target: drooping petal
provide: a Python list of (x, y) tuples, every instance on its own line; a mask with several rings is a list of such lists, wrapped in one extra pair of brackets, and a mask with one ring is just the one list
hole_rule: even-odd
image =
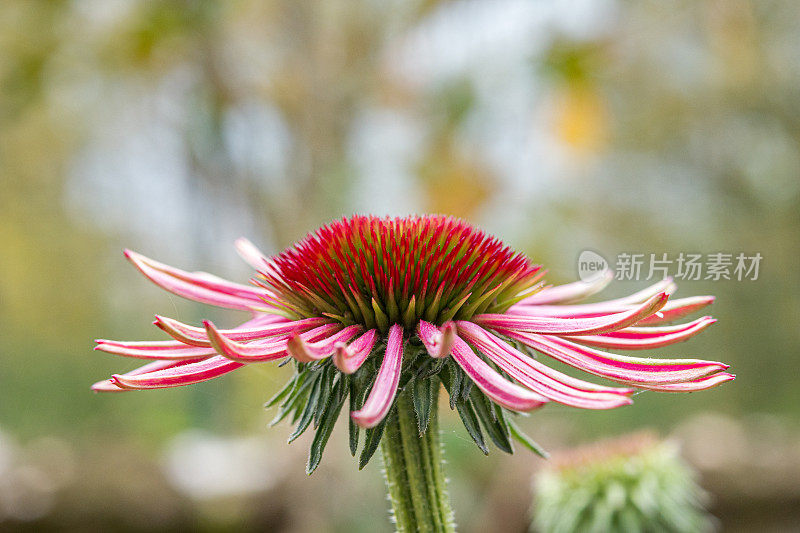
[(566, 303), (586, 298), (600, 291), (608, 285), (614, 279), (614, 273), (610, 270), (606, 270), (588, 279), (574, 282), (563, 285), (548, 287), (523, 300), (523, 304), (539, 305), (561, 303)]
[[(330, 320), (319, 317), (315, 317), (292, 321), (285, 319), (281, 321), (254, 327), (239, 327), (228, 330), (220, 330), (219, 332), (230, 340), (242, 342), (265, 339), (307, 330), (324, 324)], [(156, 325), (175, 339), (186, 344), (203, 347), (212, 346), (205, 329), (191, 326), (170, 318), (156, 315)]]
[(94, 349), (116, 355), (144, 359), (178, 360), (185, 359), (196, 359), (200, 357), (208, 357), (215, 354), (214, 348), (193, 347), (177, 341), (156, 341), (130, 342), (114, 341), (98, 339)]
[(291, 320), (284, 316), (267, 313), (256, 312), (252, 319), (238, 326), (240, 328), (263, 326), (272, 324), (282, 323)]
[(656, 391), (667, 392), (694, 392), (709, 389), (717, 386), (725, 382), (735, 379), (735, 375), (725, 372), (720, 372), (712, 375), (686, 382), (656, 385), (637, 385), (639, 388)]
[(677, 286), (671, 276), (669, 276), (637, 292), (627, 296), (612, 300), (609, 301), (621, 304), (635, 304), (640, 303), (661, 292), (665, 292), (671, 296), (677, 289)]
[(346, 374), (351, 374), (357, 371), (369, 355), (377, 339), (377, 329), (371, 329), (350, 344), (338, 343), (335, 347), (335, 351), (333, 355), (333, 360), (336, 367), (342, 372)]
[[(97, 345), (94, 349), (112, 354), (143, 359), (156, 359), (175, 360), (208, 357), (216, 353), (212, 347), (199, 347), (175, 340), (169, 341), (118, 341), (102, 339), (96, 339)], [(240, 330), (274, 323), (278, 321), (286, 322), (285, 318), (259, 313), (255, 317), (234, 329)]]
[(295, 333), (290, 336), (287, 342), (287, 350), (290, 355), (300, 362), (307, 363), (317, 360), (323, 359), (333, 355), (335, 348), (338, 343), (346, 343), (356, 335), (362, 328), (358, 325), (351, 325), (322, 340), (311, 342), (307, 342), (299, 335)]
[(257, 310), (267, 311), (270, 307), (262, 298), (266, 292), (262, 289), (247, 286), (225, 280), (204, 272), (198, 272), (190, 273), (161, 263), (129, 250), (125, 250), (125, 255), (140, 272), (157, 285), (174, 294), (193, 300), (208, 304), (226, 308), (250, 311)]
[(640, 325), (648, 325), (664, 323), (676, 320), (695, 312), (708, 306), (714, 302), (715, 297), (711, 296), (698, 296), (678, 299), (671, 301), (656, 313), (640, 322)]
[(211, 321), (204, 321), (208, 338), (215, 352), (230, 360), (242, 363), (263, 362), (283, 358), (286, 354), (286, 343), (288, 339), (288, 335), (272, 338), (267, 341), (259, 341), (248, 343), (241, 343), (231, 340), (220, 332)]
[(633, 393), (633, 389), (625, 389), (602, 387), (567, 376), (548, 367), (517, 350), (502, 340), (476, 325), (469, 322), (457, 321), (459, 335), (477, 348), (506, 373), (530, 389), (556, 402), (575, 407), (593, 409), (609, 409), (631, 404), (632, 400), (626, 396)]
[(117, 386), (111, 379), (106, 379), (94, 383), (91, 387), (92, 392), (124, 392), (127, 390)]
[[(582, 318), (597, 317), (613, 313), (629, 311), (637, 307), (640, 303), (601, 302), (594, 304), (583, 304), (556, 306), (517, 306), (510, 309), (509, 313), (513, 315), (519, 315), (566, 318)], [(665, 322), (681, 318), (713, 303), (714, 299), (710, 295), (677, 299), (668, 301), (659, 311), (652, 316), (640, 322), (651, 324)]]
[(653, 327), (629, 327), (617, 331), (595, 336), (564, 336), (568, 339), (586, 345), (603, 348), (632, 350), (657, 348), (683, 341), (699, 333), (712, 324), (717, 320), (709, 316), (705, 316), (692, 322), (673, 326)]
[(259, 250), (251, 241), (244, 237), (240, 237), (235, 242), (235, 248), (240, 256), (249, 266), (258, 271), (264, 268), (268, 262), (268, 257)]
[(728, 368), (728, 366), (717, 362), (691, 359), (658, 359), (630, 357), (598, 350), (577, 344), (564, 339), (501, 329), (500, 333), (519, 341), (536, 350), (574, 367), (596, 375), (635, 386), (685, 382), (702, 377)]
[(530, 390), (523, 388), (508, 381), (477, 356), (467, 344), (457, 335), (454, 340), (451, 356), (479, 388), (491, 399), (497, 404), (514, 411), (530, 411), (543, 405), (549, 400)]
[(219, 355), (199, 361), (139, 375), (113, 375), (111, 380), (120, 387), (128, 389), (154, 389), (174, 387), (198, 383), (218, 377), (243, 366), (243, 363), (236, 362)]
[[(195, 359), (191, 360), (184, 360), (180, 361), (170, 360), (162, 360), (149, 363), (123, 374), (125, 376), (133, 376), (145, 374), (152, 372), (180, 366), (201, 360), (202, 359)], [(121, 388), (111, 379), (107, 379), (98, 382), (92, 385), (91, 389), (96, 392), (123, 392), (130, 389)]]
[[(209, 321), (204, 321), (204, 323), (209, 340), (217, 352), (227, 358), (238, 362), (247, 363), (264, 362), (282, 358), (287, 355), (287, 342), (290, 335), (285, 335), (247, 343), (237, 342), (226, 336)], [(304, 340), (317, 340), (334, 332), (340, 327), (335, 324), (327, 324), (300, 334)]]
[(443, 358), (450, 355), (456, 333), (456, 329), (453, 323), (449, 322), (443, 325), (441, 330), (432, 324), (424, 320), (420, 320), (418, 326), (418, 335), (423, 344), (431, 357), (436, 358)]
[(654, 296), (645, 302), (626, 311), (594, 317), (580, 318), (546, 317), (519, 314), (509, 315), (487, 314), (477, 315), (471, 320), (482, 326), (495, 329), (502, 328), (523, 332), (553, 335), (579, 335), (598, 334), (618, 330), (636, 323), (656, 312), (664, 306), (668, 298), (667, 293), (661, 293)]
[(402, 367), (403, 345), (403, 327), (397, 324), (390, 326), (386, 351), (383, 361), (378, 371), (375, 382), (362, 408), (351, 413), (351, 417), (356, 424), (364, 428), (370, 428), (379, 424), (389, 412), (396, 394)]

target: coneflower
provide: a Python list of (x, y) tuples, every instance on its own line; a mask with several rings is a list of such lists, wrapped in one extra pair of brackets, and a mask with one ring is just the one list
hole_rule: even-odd
[[(511, 453), (511, 436), (536, 451), (538, 447), (517, 429), (508, 413), (530, 411), (552, 401), (579, 408), (608, 409), (630, 404), (634, 388), (685, 393), (709, 388), (734, 378), (723, 363), (693, 359), (675, 360), (629, 357), (604, 350), (657, 348), (689, 338), (715, 322), (710, 316), (680, 325), (662, 326), (712, 303), (712, 296), (667, 301), (675, 286), (669, 278), (626, 298), (591, 304), (572, 303), (600, 291), (612, 278), (609, 272), (590, 280), (554, 287), (543, 284), (544, 270), (493, 237), (458, 219), (442, 216), (377, 217), (356, 215), (324, 226), (278, 256), (265, 257), (247, 239), (236, 242), (240, 254), (258, 273), (249, 286), (226, 281), (206, 273), (188, 273), (126, 250), (126, 255), (149, 280), (178, 295), (211, 305), (252, 312), (252, 319), (233, 329), (220, 329), (208, 320), (200, 328), (157, 315), (155, 324), (174, 339), (155, 342), (97, 341), (96, 349), (153, 362), (92, 386), (97, 392), (174, 387), (206, 381), (249, 364), (292, 358), (295, 372), (291, 380), (267, 405), (281, 405), (275, 422), (288, 417), (296, 424), (290, 442), (312, 425), (316, 430), (306, 471), (314, 472), (343, 404), (350, 403), (350, 451), (356, 455), (361, 428), (367, 430), (358, 463), (365, 466), (381, 442), (389, 488), (398, 528), (444, 530), (452, 527), (438, 445), (437, 400), (441, 382), (475, 443), (487, 454), (484, 431), (501, 450)], [(534, 359), (536, 351), (624, 386), (601, 386), (568, 376)]]
[(537, 474), (534, 480), (535, 496), (531, 531), (546, 533), (570, 531), (616, 531), (635, 532), (658, 531), (677, 533), (702, 533), (716, 530), (716, 520), (704, 509), (709, 499), (708, 494), (698, 485), (696, 472), (681, 459), (676, 443), (659, 440), (650, 433), (638, 433), (555, 453), (550, 463)]

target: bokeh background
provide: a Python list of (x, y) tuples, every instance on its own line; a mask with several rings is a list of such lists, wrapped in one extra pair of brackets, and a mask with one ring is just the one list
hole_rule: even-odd
[[(201, 0), (4, 0), (0, 5), (0, 530), (111, 530), (389, 531), (379, 460), (359, 473), (338, 427), (319, 470), (310, 479), (303, 473), (308, 439), (285, 445), (289, 426), (266, 427), (273, 414), (260, 408), (289, 372), (263, 364), (193, 388), (115, 395), (92, 395), (89, 384), (137, 363), (91, 351), (93, 338), (157, 339), (150, 317), (157, 312), (192, 323), (205, 316), (230, 326), (241, 318), (186, 302), (151, 286), (122, 258), (126, 246), (165, 262), (244, 281), (251, 275), (231, 246), (243, 234), (273, 254), (324, 222), (351, 213), (439, 212), (461, 216), (489, 230), (548, 267), (552, 283), (576, 279), (578, 253), (589, 248), (611, 258), (621, 251), (762, 253), (757, 281), (683, 281), (678, 295), (715, 293), (718, 324), (696, 339), (664, 352), (727, 361), (739, 379), (718, 389), (691, 395), (638, 394), (634, 406), (609, 412), (585, 412), (553, 405), (522, 422), (527, 432), (552, 451), (645, 427), (679, 441), (713, 499), (711, 507), (726, 531), (792, 531), (800, 522), (800, 391), (797, 366), (800, 350), (800, 20), (794, 0), (627, 1)], [(463, 531), (524, 531), (529, 522), (530, 480), (542, 461), (529, 453), (481, 455), (449, 409), (443, 422), (455, 510)], [(648, 282), (623, 281), (606, 290), (610, 297), (632, 292)]]

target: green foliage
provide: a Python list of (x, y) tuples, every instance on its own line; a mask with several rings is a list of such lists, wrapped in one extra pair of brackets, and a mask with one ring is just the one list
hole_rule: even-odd
[[(495, 404), (481, 391), (451, 358), (436, 360), (429, 356), (417, 339), (406, 341), (404, 348), (405, 359), (399, 385), (398, 396), (405, 391), (409, 391), (419, 437), (426, 435), (441, 383), (449, 394), (451, 408), (457, 411), (469, 435), (484, 454), (489, 454), (488, 440), (505, 453), (513, 453), (512, 439), (518, 440), (528, 449), (541, 456), (546, 456), (539, 446), (522, 433), (509, 418), (512, 413)], [(265, 404), (266, 409), (278, 406), (278, 411), (270, 425), (274, 425), (288, 418), (295, 427), (287, 439), (291, 443), (312, 427), (315, 432), (307, 468), (308, 475), (312, 473), (318, 466), (329, 437), (343, 406), (348, 402), (350, 412), (360, 409), (373, 385), (385, 347), (385, 343), (379, 343), (361, 368), (351, 376), (339, 373), (330, 359), (309, 363), (300, 363), (291, 358), (296, 371), (288, 383)], [(361, 431), (365, 434), (358, 463), (359, 469), (364, 469), (379, 447), (384, 431), (385, 421), (371, 429), (361, 430), (348, 415), (349, 450), (354, 457), (358, 452)]]
[(593, 451), (581, 454), (564, 465), (541, 472), (535, 480), (536, 495), (532, 530), (544, 533), (559, 532), (606, 532), (610, 531), (695, 533), (714, 530), (714, 520), (703, 508), (707, 496), (696, 483), (694, 473), (680, 458), (675, 447), (667, 443), (648, 443), (647, 447), (631, 454), (623, 452), (609, 455), (601, 449), (600, 457), (592, 457)]

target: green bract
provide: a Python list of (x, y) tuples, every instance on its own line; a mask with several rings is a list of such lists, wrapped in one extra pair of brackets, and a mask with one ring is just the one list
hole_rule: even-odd
[(555, 458), (563, 463), (540, 472), (535, 479), (535, 496), (532, 531), (544, 533), (565, 532), (609, 532), (613, 531), (695, 533), (713, 531), (715, 522), (703, 507), (708, 499), (706, 493), (697, 485), (695, 473), (680, 459), (676, 446), (671, 443), (663, 443), (647, 438), (635, 436), (618, 442), (596, 445), (591, 448), (570, 452), (567, 460)]

